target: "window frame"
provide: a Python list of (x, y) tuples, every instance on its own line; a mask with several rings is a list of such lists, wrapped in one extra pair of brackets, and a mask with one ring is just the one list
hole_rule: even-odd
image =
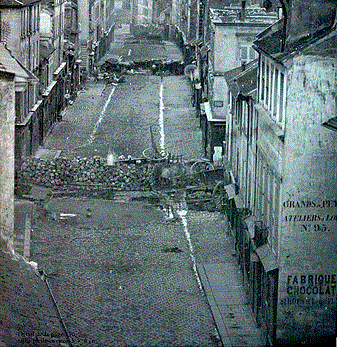
[(284, 129), (286, 108), (286, 69), (269, 58), (260, 53), (259, 66), (259, 93), (258, 93), (260, 105), (267, 111), (271, 119)]

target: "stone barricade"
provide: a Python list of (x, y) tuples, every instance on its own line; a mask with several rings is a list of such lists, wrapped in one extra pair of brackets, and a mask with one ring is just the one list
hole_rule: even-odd
[(147, 190), (151, 190), (152, 182), (152, 172), (154, 164), (150, 162), (138, 161), (129, 162), (125, 161), (117, 162), (113, 165), (107, 165), (106, 159), (98, 157), (92, 158), (79, 158), (71, 159), (59, 158), (52, 160), (45, 160), (33, 158), (26, 160), (22, 165), (16, 184), (17, 186), (34, 185), (44, 186), (57, 190), (91, 190), (98, 191)]

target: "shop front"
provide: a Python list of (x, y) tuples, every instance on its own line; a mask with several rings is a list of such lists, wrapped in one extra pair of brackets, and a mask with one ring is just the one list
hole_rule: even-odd
[(278, 296), (278, 274), (279, 270), (277, 260), (268, 243), (268, 230), (264, 224), (260, 221), (256, 221), (254, 217), (247, 208), (245, 208), (243, 202), (237, 194), (238, 192), (234, 183), (225, 186), (228, 202), (225, 206), (230, 228), (230, 236), (234, 242), (235, 253), (241, 272), (247, 298), (250, 304), (258, 326), (260, 327), (267, 345), (275, 345), (276, 333), (277, 308)]
[(225, 119), (214, 118), (209, 101), (205, 103), (201, 104), (200, 125), (202, 132), (202, 144), (205, 155), (212, 163), (214, 160), (216, 158), (222, 157), (224, 149), (226, 130), (226, 123)]

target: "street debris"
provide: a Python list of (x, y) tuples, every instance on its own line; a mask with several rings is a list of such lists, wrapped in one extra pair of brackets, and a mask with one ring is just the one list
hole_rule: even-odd
[(162, 250), (163, 253), (179, 253), (184, 252), (176, 246), (174, 247), (167, 247), (163, 249)]
[[(224, 168), (209, 169), (210, 165), (203, 162), (184, 162), (181, 156), (174, 156), (170, 154), (166, 157), (152, 160), (144, 158), (140, 159), (117, 159), (115, 153), (112, 161), (101, 157), (68, 159), (60, 158), (52, 160), (45, 160), (33, 158), (29, 159), (23, 163), (16, 184), (16, 189), (24, 196), (30, 196), (29, 188), (39, 186), (46, 187), (52, 190), (52, 196), (73, 195), (80, 195), (110, 199), (120, 191), (158, 191), (168, 192), (182, 189), (186, 191), (186, 203), (189, 209), (213, 211), (220, 210), (223, 203), (223, 197), (214, 194), (214, 190), (224, 179)], [(63, 220), (71, 220), (77, 217), (63, 214), (57, 217)], [(86, 211), (86, 217), (91, 217), (91, 211)]]
[(216, 210), (216, 206), (212, 195), (212, 192), (206, 189), (194, 188), (196, 189), (191, 189), (187, 190), (186, 194), (186, 198), (185, 198), (188, 208), (192, 210), (198, 210), (196, 211), (206, 210), (210, 212), (214, 212)]
[(143, 71), (150, 70), (152, 74), (157, 75), (180, 75), (184, 74), (184, 70), (185, 66), (184, 62), (180, 60), (179, 61), (154, 59), (150, 60), (134, 61), (128, 61), (124, 62), (119, 60), (115, 58), (111, 58), (104, 61), (99, 68), (100, 73), (97, 76), (98, 79), (102, 79), (113, 82), (119, 83), (124, 81), (124, 76), (128, 74), (132, 74), (138, 71)]

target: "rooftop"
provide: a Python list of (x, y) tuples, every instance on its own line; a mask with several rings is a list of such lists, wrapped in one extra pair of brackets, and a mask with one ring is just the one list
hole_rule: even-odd
[(257, 87), (257, 74), (258, 60), (256, 59), (247, 64), (247, 65), (230, 70), (225, 73), (225, 78), (228, 86), (233, 95), (236, 97), (240, 94), (247, 96), (253, 92)]
[(14, 7), (14, 8), (27, 6), (34, 3), (38, 2), (40, 0), (0, 0), (0, 8)]
[(66, 342), (56, 311), (46, 286), (43, 282), (36, 274), (32, 267), (20, 257), (14, 257), (9, 253), (0, 248), (0, 271), (2, 275), (0, 278), (0, 302), (2, 303), (0, 315), (0, 345), (13, 346), (35, 346), (39, 347), (46, 346), (60, 346), (60, 342)]
[(5, 72), (14, 73), (16, 77), (28, 79), (29, 77), (28, 73), (25, 70), (18, 62), (15, 58), (11, 56), (10, 52), (6, 49), (3, 43), (0, 43), (0, 70)]
[(313, 33), (309, 33), (295, 40), (289, 42), (285, 42), (284, 47), (283, 46), (284, 39), (283, 20), (279, 21), (258, 35), (257, 40), (253, 43), (257, 49), (276, 59), (281, 61), (292, 55), (294, 55), (300, 52), (310, 55), (316, 55), (328, 57), (337, 57), (337, 32), (336, 28), (324, 28)]
[(257, 49), (281, 61), (290, 56), (302, 52), (306, 54), (320, 55), (332, 57), (336, 56), (336, 26), (337, 4), (335, 0), (315, 0), (308, 2), (305, 0), (291, 0), (291, 4), (285, 13), (285, 18), (280, 20), (265, 30), (257, 36), (257, 40), (254, 43)]
[(329, 34), (325, 35), (321, 38), (319, 38), (312, 43), (302, 51), (306, 54), (313, 55), (317, 55), (334, 58), (337, 58), (337, 30), (332, 30)]
[(278, 18), (277, 13), (273, 12), (268, 12), (263, 8), (256, 6), (248, 7), (243, 11), (241, 6), (228, 6), (221, 9), (215, 8), (210, 8), (210, 16), (212, 23), (220, 25), (236, 24), (240, 24), (244, 23), (251, 24), (273, 24)]
[(34, 81), (38, 81), (38, 78), (31, 71), (27, 69), (16, 59), (11, 55), (10, 51), (6, 48), (4, 44), (0, 42), (0, 69), (1, 71), (11, 73), (15, 75), (15, 82), (25, 82), (28, 80)]

